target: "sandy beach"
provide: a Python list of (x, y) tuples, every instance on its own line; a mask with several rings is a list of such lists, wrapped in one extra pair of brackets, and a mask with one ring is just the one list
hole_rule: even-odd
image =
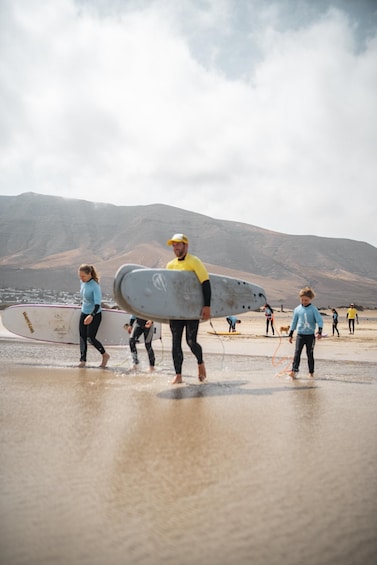
[[(204, 384), (198, 383), (193, 355), (185, 350), (184, 385), (170, 385), (173, 374), (168, 326), (163, 326), (162, 339), (154, 343), (157, 362), (155, 373), (148, 373), (145, 347), (139, 344), (140, 370), (132, 371), (128, 345), (108, 348), (111, 356), (108, 369), (98, 369), (99, 355), (91, 348), (87, 369), (77, 369), (78, 346), (37, 342), (16, 337), (0, 325), (2, 360), (0, 372), (1, 400), (1, 562), (7, 565), (88, 564), (189, 565), (193, 564), (316, 565), (322, 564), (371, 565), (377, 561), (377, 311), (361, 311), (354, 335), (349, 335), (344, 311), (340, 311), (339, 338), (331, 336), (331, 316), (325, 315), (324, 337), (315, 348), (316, 367), (314, 380), (307, 377), (306, 355), (302, 356), (300, 378), (293, 382), (286, 378), (294, 348), (284, 336), (266, 337), (264, 313), (242, 314), (239, 336), (216, 336), (207, 332), (227, 332), (227, 322), (221, 319), (201, 324), (199, 340), (204, 349), (208, 378)], [(275, 312), (276, 330), (290, 323), (291, 312)]]

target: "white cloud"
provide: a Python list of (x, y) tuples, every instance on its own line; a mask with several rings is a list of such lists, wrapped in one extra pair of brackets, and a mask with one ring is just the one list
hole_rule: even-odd
[(1, 119), (0, 192), (7, 195), (30, 191), (129, 205), (162, 202), (220, 218), (241, 221), (277, 231), (359, 239), (377, 245), (374, 221), (377, 212), (375, 195), (377, 134), (376, 69), (377, 35), (368, 35), (361, 49), (352, 21), (338, 9), (307, 15), (303, 24), (288, 25), (286, 5), (253, 1), (244, 17), (236, 0), (202, 2), (123, 2), (91, 3), (57, 0), (52, 5), (41, 0), (10, 0), (3, 3), (1, 22)]

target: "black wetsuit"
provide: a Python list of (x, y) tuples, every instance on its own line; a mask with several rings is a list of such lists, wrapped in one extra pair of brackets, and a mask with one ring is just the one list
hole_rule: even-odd
[(155, 362), (155, 355), (152, 346), (152, 342), (154, 330), (153, 323), (149, 328), (145, 327), (147, 320), (139, 318), (132, 317), (130, 321), (130, 325), (132, 326), (132, 330), (129, 341), (129, 344), (133, 359), (135, 365), (139, 363), (137, 350), (136, 345), (139, 338), (143, 333), (144, 337), (144, 343), (148, 354), (149, 362), (150, 366), (154, 368)]

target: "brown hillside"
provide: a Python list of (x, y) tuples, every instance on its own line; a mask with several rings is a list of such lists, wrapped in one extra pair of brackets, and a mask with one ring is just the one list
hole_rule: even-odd
[(291, 307), (297, 303), (297, 291), (308, 283), (317, 291), (317, 306), (347, 305), (351, 300), (365, 307), (377, 307), (377, 249), (366, 243), (343, 239), (317, 237), (308, 235), (296, 236), (273, 232), (242, 223), (219, 220), (165, 205), (133, 206), (118, 206), (26, 193), (16, 197), (0, 196), (0, 267), (1, 287), (24, 288), (57, 288), (74, 291), (78, 289), (77, 268), (82, 261), (95, 263), (102, 275), (102, 282), (105, 292), (111, 292), (114, 273), (123, 263), (134, 263), (152, 267), (164, 267), (173, 255), (165, 242), (173, 233), (182, 231), (190, 237), (190, 252), (201, 257), (211, 272), (240, 277), (257, 283), (265, 288), (269, 301)]

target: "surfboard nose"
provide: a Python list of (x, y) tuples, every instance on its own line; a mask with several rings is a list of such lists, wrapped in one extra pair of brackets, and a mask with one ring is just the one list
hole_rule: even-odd
[(132, 308), (130, 311), (130, 306), (123, 296), (122, 291), (122, 283), (126, 275), (136, 269), (142, 269), (147, 267), (135, 264), (123, 264), (117, 271), (114, 277), (113, 286), (113, 297), (116, 303), (123, 309), (132, 312)]

